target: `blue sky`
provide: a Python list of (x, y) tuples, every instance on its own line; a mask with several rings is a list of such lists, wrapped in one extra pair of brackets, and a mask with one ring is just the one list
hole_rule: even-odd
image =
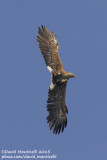
[[(0, 150), (14, 150), (12, 149), (29, 150), (40, 149), (46, 150), (50, 149), (52, 154), (57, 154), (57, 159), (60, 160), (70, 159), (75, 160), (106, 160), (107, 158), (107, 0), (69, 0), (65, 1), (47, 0), (2, 0), (0, 3), (0, 77)], [(45, 63), (38, 47), (38, 43), (36, 41), (38, 26), (41, 26), (42, 24), (55, 33), (57, 37), (59, 45), (59, 53), (63, 64), (66, 70), (75, 74), (79, 78), (75, 79), (70, 79), (67, 85), (66, 96), (66, 104), (69, 110), (67, 127), (61, 135), (57, 136), (53, 135), (49, 130), (46, 120), (47, 113), (46, 108), (46, 103), (48, 96), (48, 91), (50, 83), (50, 74), (46, 68)]]

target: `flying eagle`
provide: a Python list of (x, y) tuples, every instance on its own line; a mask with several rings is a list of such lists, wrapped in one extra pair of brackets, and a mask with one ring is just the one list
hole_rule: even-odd
[(59, 47), (58, 43), (57, 42), (56, 35), (54, 34), (49, 30), (45, 28), (46, 27), (42, 25), (41, 28), (39, 26), (38, 31), (39, 36), (37, 36), (37, 40), (39, 43), (39, 47), (42, 54), (44, 58), (47, 68), (51, 73), (51, 82), (50, 87), (48, 93), (47, 108), (47, 112), (48, 110), (49, 114), (47, 117), (47, 122), (49, 123), (49, 127), (51, 131), (53, 128), (53, 134), (59, 134), (62, 130), (62, 133), (65, 127), (66, 129), (67, 123), (67, 118), (68, 110), (65, 104), (65, 95), (67, 82), (69, 79), (70, 78), (76, 78), (76, 76), (72, 73), (67, 72), (65, 71), (61, 61), (58, 53)]

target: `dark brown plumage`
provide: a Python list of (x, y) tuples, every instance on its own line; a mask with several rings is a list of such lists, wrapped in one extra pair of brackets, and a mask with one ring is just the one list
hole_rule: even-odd
[(56, 35), (52, 33), (52, 32), (48, 30), (43, 26), (40, 28), (39, 26), (38, 30), (39, 36), (37, 36), (37, 40), (39, 43), (39, 47), (42, 54), (44, 58), (46, 65), (48, 69), (51, 73), (51, 83), (50, 88), (48, 92), (47, 110), (49, 113), (49, 115), (47, 117), (47, 122), (49, 123), (49, 127), (51, 131), (53, 128), (53, 133), (55, 134), (59, 133), (58, 134), (62, 131), (62, 133), (65, 127), (66, 129), (67, 123), (67, 118), (66, 114), (68, 114), (68, 110), (65, 104), (65, 99), (66, 85), (69, 78), (72, 78), (77, 77), (72, 73), (66, 72), (64, 69), (58, 53), (59, 47), (58, 43), (57, 42)]

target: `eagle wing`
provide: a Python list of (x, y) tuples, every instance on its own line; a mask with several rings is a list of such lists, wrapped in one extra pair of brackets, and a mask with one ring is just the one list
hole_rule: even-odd
[(51, 72), (53, 71), (55, 72), (59, 70), (61, 69), (59, 68), (63, 68), (63, 66), (60, 59), (58, 52), (59, 48), (59, 45), (57, 43), (56, 35), (52, 33), (52, 32), (48, 30), (43, 26), (40, 28), (39, 26), (38, 30), (39, 36), (37, 36), (37, 40), (39, 43), (39, 47), (44, 58), (46, 65)]
[(62, 131), (62, 133), (65, 127), (66, 129), (67, 123), (67, 119), (66, 112), (68, 115), (68, 110), (65, 104), (65, 98), (66, 86), (67, 82), (59, 83), (60, 82), (56, 83), (54, 89), (50, 90), (52, 89), (49, 89), (48, 94), (47, 109), (47, 110), (49, 113), (49, 115), (47, 117), (47, 122), (49, 123), (49, 127), (51, 131), (53, 127), (53, 133), (55, 134), (59, 133), (58, 134)]

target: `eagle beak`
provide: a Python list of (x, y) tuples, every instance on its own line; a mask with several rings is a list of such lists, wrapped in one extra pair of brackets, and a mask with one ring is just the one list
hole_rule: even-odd
[(78, 77), (73, 74), (72, 75), (72, 78), (76, 78)]

